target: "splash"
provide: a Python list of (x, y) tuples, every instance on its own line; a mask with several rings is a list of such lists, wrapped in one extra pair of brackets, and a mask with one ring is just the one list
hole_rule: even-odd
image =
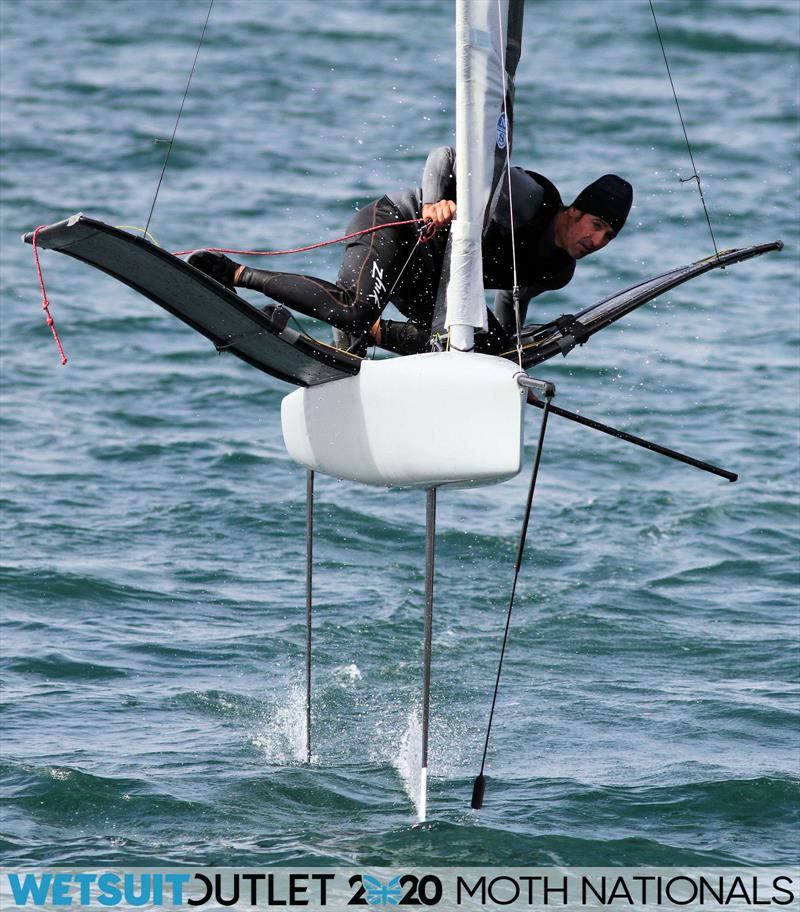
[(302, 687), (293, 687), (288, 690), (284, 701), (267, 710), (259, 730), (252, 737), (252, 743), (262, 751), (266, 760), (271, 763), (280, 764), (302, 762), (306, 760), (306, 725), (305, 692)]
[(337, 682), (344, 686), (353, 684), (362, 679), (362, 673), (356, 664), (352, 663), (346, 666), (341, 666), (335, 669), (333, 673)]
[(397, 754), (393, 757), (393, 762), (403, 782), (405, 790), (415, 807), (418, 815), (421, 811), (423, 800), (421, 785), (421, 767), (422, 733), (421, 722), (418, 711), (415, 707), (409, 714), (406, 727), (400, 739)]

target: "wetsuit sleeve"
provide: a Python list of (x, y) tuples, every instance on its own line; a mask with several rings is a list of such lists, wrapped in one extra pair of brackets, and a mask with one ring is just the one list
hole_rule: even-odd
[(512, 208), (515, 227), (527, 224), (533, 220), (537, 214), (544, 198), (544, 188), (540, 186), (528, 172), (521, 168), (513, 167), (511, 171), (511, 190), (512, 206), (509, 208), (509, 182), (505, 172), (499, 181), (492, 198), (488, 218), (504, 230), (510, 230)]
[(451, 147), (437, 147), (429, 153), (423, 173), (422, 186), (422, 205), (438, 202), (442, 200), (456, 200), (455, 159), (455, 150)]

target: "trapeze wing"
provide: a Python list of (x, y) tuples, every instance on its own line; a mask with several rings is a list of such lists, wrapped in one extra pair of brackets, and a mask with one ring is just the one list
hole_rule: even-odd
[[(80, 214), (38, 231), (37, 246), (58, 251), (82, 261), (112, 276), (150, 299), (210, 340), (219, 352), (230, 352), (254, 367), (287, 382), (302, 386), (310, 386), (358, 374), (361, 358), (327, 345), (288, 326), (274, 326), (268, 315), (197, 269), (147, 240)], [(24, 242), (33, 243), (33, 232), (23, 236)]]
[[(712, 270), (734, 264), (768, 252), (783, 249), (783, 242), (777, 241), (771, 243), (729, 250), (685, 266), (676, 268), (633, 285), (588, 307), (574, 315), (567, 315), (543, 326), (534, 327), (522, 333), (522, 364), (526, 369), (560, 354), (565, 355), (576, 345), (585, 343), (592, 335), (615, 322), (642, 305), (689, 280)], [(517, 358), (517, 348), (502, 353), (503, 357)]]

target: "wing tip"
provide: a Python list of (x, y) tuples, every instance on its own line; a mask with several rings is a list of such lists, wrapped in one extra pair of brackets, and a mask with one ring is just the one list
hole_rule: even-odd
[[(46, 233), (54, 229), (65, 228), (70, 228), (86, 217), (83, 212), (78, 212), (68, 218), (44, 227), (41, 232)], [(23, 243), (32, 244), (35, 231), (22, 233), (21, 240)]]

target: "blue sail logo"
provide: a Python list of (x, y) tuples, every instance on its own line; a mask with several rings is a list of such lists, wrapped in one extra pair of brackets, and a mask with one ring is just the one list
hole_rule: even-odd
[(501, 112), (497, 122), (497, 139), (496, 144), (499, 149), (505, 149), (507, 140), (507, 130), (506, 117), (504, 112)]

